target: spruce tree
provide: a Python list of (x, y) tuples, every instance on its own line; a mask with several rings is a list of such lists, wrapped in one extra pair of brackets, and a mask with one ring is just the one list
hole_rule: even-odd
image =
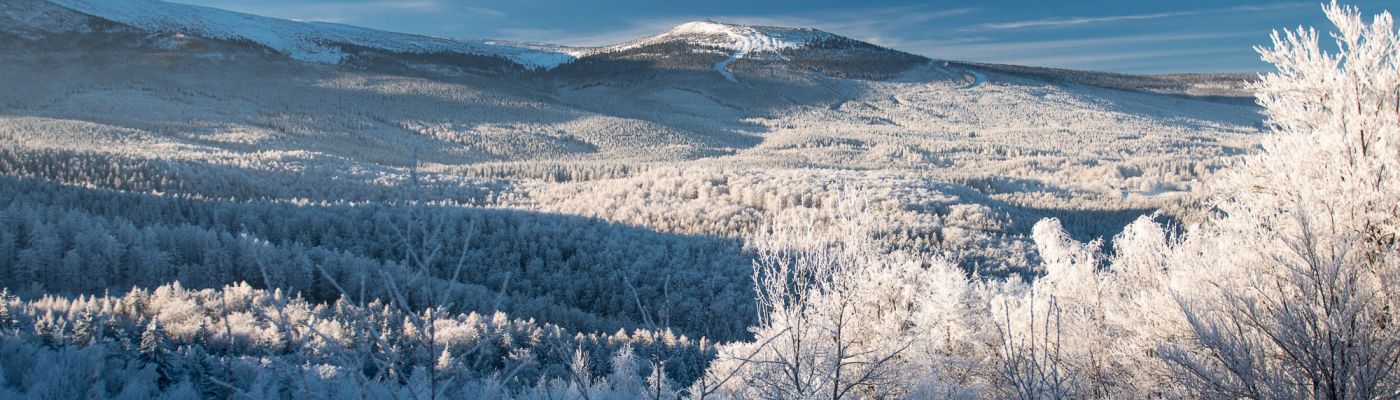
[(157, 382), (163, 387), (175, 381), (173, 372), (171, 367), (169, 354), (170, 348), (167, 334), (159, 322), (152, 320), (142, 334), (138, 350), (142, 360), (148, 363), (155, 364), (160, 377)]
[(84, 311), (79, 316), (74, 323), (72, 338), (72, 343), (79, 346), (87, 346), (92, 344), (97, 338), (97, 324), (92, 313)]

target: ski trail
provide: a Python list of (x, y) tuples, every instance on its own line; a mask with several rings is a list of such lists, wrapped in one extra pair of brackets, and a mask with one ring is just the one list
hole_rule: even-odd
[(737, 83), (737, 80), (733, 73), (727, 70), (727, 66), (741, 57), (745, 55), (745, 52), (736, 52), (735, 54), (715, 64), (714, 69), (728, 80)]
[[(985, 83), (987, 78), (985, 74), (971, 69), (961, 68), (964, 75), (964, 79), (966, 79), (967, 75), (971, 75), (972, 81), (966, 86), (961, 89), (970, 89), (975, 88)], [(945, 61), (938, 63), (934, 60), (929, 60), (928, 65), (937, 67), (940, 66), (945, 69), (951, 69), (952, 67), (949, 62)]]
[(974, 79), (969, 85), (962, 89), (971, 89), (977, 87), (981, 85), (986, 82), (986, 77), (983, 73), (971, 70), (965, 70), (965, 72), (972, 75)]

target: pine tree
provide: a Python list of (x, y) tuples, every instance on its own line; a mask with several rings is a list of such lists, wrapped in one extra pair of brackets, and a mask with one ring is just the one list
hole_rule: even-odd
[(207, 346), (210, 342), (211, 334), (209, 328), (209, 319), (207, 318), (201, 320), (196, 330), (190, 340), (190, 344), (196, 346)]
[(138, 350), (142, 357), (148, 361), (155, 361), (168, 351), (168, 339), (164, 330), (160, 323), (152, 319), (141, 336), (141, 340)]
[(10, 294), (8, 288), (0, 288), (0, 330), (13, 328), (17, 322), (11, 312), (10, 305), (12, 296)]
[(141, 335), (141, 340), (138, 348), (138, 352), (143, 361), (157, 365), (157, 371), (160, 375), (159, 383), (164, 386), (174, 381), (174, 376), (171, 366), (169, 354), (170, 346), (168, 337), (163, 327), (158, 321), (152, 320)]
[(97, 338), (98, 330), (98, 326), (92, 313), (84, 310), (75, 321), (73, 327), (73, 331), (71, 339), (73, 344), (80, 346), (87, 346), (92, 344)]
[(37, 318), (34, 324), (34, 331), (37, 336), (47, 344), (54, 346), (59, 345), (64, 338), (64, 331), (66, 320), (56, 317), (51, 310)]

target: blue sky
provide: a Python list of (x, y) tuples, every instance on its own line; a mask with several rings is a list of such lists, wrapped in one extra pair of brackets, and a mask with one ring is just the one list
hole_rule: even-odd
[[(563, 0), (316, 0), (302, 2), (279, 0), (181, 0), (177, 1), (281, 18), (342, 23), (392, 31), (450, 37), (507, 39), (585, 46), (611, 44), (662, 32), (679, 23), (707, 18), (719, 21), (750, 24), (811, 27), (934, 58), (1138, 73), (1195, 72), (1248, 72), (1265, 70), (1251, 46), (1267, 44), (1270, 29), (1301, 26), (1329, 27), (1317, 2), (1177, 1), (846, 1), (812, 0), (797, 1), (711, 0), (704, 1), (630, 0), (571, 1)], [(1380, 12), (1387, 2), (1376, 0), (1352, 1), (1368, 15)]]

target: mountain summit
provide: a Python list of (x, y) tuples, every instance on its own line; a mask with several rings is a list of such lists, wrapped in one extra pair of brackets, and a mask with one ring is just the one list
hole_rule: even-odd
[(726, 49), (740, 53), (780, 52), (785, 50), (802, 48), (817, 45), (824, 42), (845, 38), (816, 29), (806, 28), (793, 28), (731, 24), (704, 20), (685, 23), (677, 26), (663, 34), (638, 40), (631, 43), (641, 44), (672, 40), (681, 40), (695, 45)]

